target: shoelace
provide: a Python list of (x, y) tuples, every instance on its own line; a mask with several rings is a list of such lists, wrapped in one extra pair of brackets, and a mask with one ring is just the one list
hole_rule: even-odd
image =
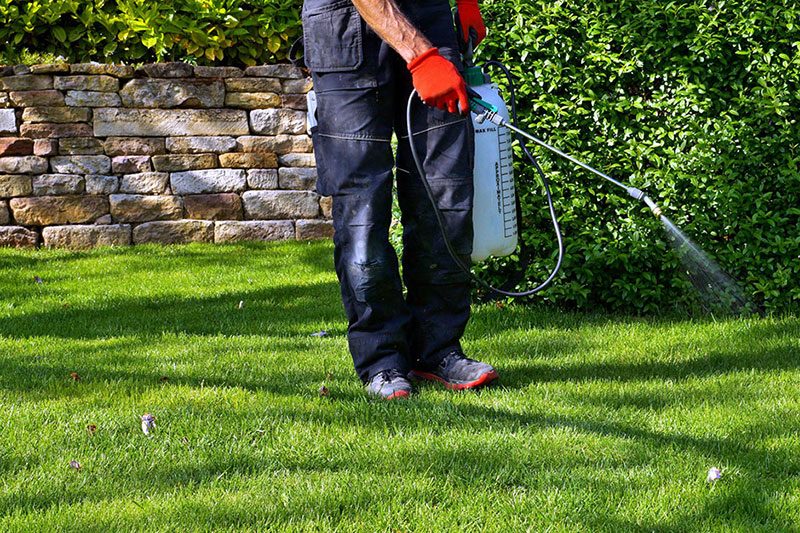
[(395, 380), (399, 378), (404, 378), (405, 376), (399, 371), (392, 369), (382, 371), (379, 375), (385, 382), (390, 383)]
[(474, 360), (469, 358), (460, 351), (452, 351), (443, 358), (440, 365), (443, 369), (448, 367), (452, 361), (460, 360), (464, 360), (468, 363), (473, 363), (478, 362)]

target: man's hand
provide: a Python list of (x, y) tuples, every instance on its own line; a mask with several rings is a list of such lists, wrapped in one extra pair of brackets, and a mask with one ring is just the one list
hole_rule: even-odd
[(469, 109), (469, 104), (465, 81), (452, 63), (440, 55), (437, 48), (431, 48), (411, 60), (407, 65), (412, 75), (412, 82), (420, 97), (426, 104), (455, 113), (466, 113)]
[(485, 38), (487, 33), (485, 25), (480, 12), (477, 0), (456, 0), (456, 4), (458, 9), (458, 16), (464, 42), (468, 43), (471, 37), (470, 30), (474, 30), (476, 39), (472, 44), (476, 46)]

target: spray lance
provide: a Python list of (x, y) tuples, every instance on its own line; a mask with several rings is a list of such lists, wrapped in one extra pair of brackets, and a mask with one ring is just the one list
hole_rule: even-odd
[(478, 263), (490, 256), (505, 257), (516, 250), (518, 238), (518, 213), (512, 166), (511, 133), (517, 138), (524, 154), (534, 167), (541, 178), (558, 246), (558, 254), (555, 266), (545, 280), (532, 289), (521, 292), (508, 291), (493, 287), (473, 274), (454, 249), (447, 235), (445, 223), (434, 194), (426, 178), (423, 166), (414, 142), (411, 124), (412, 107), (418, 95), (414, 90), (408, 100), (406, 119), (410, 147), (416, 168), (429, 198), (447, 250), (458, 267), (484, 288), (498, 295), (510, 297), (525, 297), (540, 292), (552, 282), (560, 270), (564, 254), (563, 238), (554, 206), (548, 178), (527, 146), (530, 141), (623, 189), (633, 199), (644, 202), (657, 218), (661, 217), (661, 210), (642, 190), (625, 184), (558, 149), (517, 126), (516, 95), (512, 76), (508, 68), (500, 61), (487, 61), (483, 67), (497, 66), (506, 74), (510, 91), (511, 114), (506, 106), (497, 86), (483, 69), (474, 65), (472, 60), (474, 35), (466, 44), (461, 37), (460, 27), (457, 33), (464, 63), (471, 112), (474, 116), (475, 150), (473, 223), (474, 233), (472, 263)]

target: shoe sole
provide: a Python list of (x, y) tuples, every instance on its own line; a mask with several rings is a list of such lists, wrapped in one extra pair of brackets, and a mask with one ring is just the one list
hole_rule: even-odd
[(449, 382), (437, 375), (429, 372), (411, 371), (410, 374), (414, 378), (431, 381), (436, 381), (442, 383), (448, 389), (457, 391), (477, 388), (486, 385), (499, 378), (499, 375), (495, 369), (484, 374), (474, 381), (465, 383), (455, 383)]
[(402, 390), (400, 390), (395, 392), (390, 395), (383, 398), (383, 399), (388, 401), (393, 400), (405, 398), (407, 398), (411, 395), (408, 391)]

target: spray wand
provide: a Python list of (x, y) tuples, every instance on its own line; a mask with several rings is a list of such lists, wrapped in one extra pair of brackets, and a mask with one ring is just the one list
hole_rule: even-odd
[(482, 124), (486, 119), (497, 126), (506, 128), (581, 167), (625, 190), (629, 196), (646, 204), (658, 219), (662, 215), (661, 209), (641, 190), (627, 185), (552, 146), (506, 120), (498, 112), (497, 108), (491, 104), (481, 99), (479, 94), (468, 87), (471, 111), (476, 114), (475, 121)]

